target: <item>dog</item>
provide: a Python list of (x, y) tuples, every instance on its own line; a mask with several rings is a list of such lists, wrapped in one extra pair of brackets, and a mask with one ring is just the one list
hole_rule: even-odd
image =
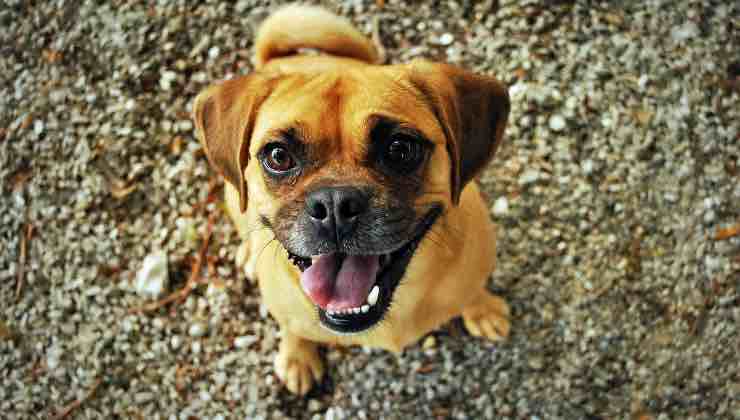
[[(314, 6), (294, 5), (279, 9), (261, 24), (255, 40), (255, 71), (206, 88), (193, 102), (193, 123), (211, 166), (225, 178), (225, 205), (242, 241), (236, 263), (244, 265), (248, 277), (256, 277), (264, 303), (281, 328), (281, 340), (274, 364), (275, 372), (291, 392), (303, 395), (322, 379), (325, 368), (318, 351), (319, 345), (361, 345), (398, 352), (447, 321), (461, 315), (469, 333), (496, 341), (508, 336), (510, 328), (508, 303), (485, 288), (495, 264), (495, 229), (475, 178), (491, 160), (502, 141), (510, 107), (507, 89), (493, 77), (478, 75), (452, 65), (419, 60), (397, 65), (380, 65), (375, 45), (344, 19)], [(309, 48), (321, 54), (304, 54)]]

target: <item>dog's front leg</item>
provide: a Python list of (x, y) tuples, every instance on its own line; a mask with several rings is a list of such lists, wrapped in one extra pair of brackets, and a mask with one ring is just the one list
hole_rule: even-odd
[(463, 309), (463, 318), (464, 324), (467, 329), (472, 335), (486, 338), (493, 341), (497, 341), (505, 339), (509, 335), (510, 327), (510, 323), (509, 319), (510, 311), (508, 304), (500, 297), (492, 294), (484, 288), (480, 293), (479, 297)]
[(274, 365), (275, 371), (278, 376), (285, 384), (290, 392), (300, 395), (304, 395), (312, 388), (314, 384), (319, 382), (323, 376), (324, 372), (324, 365), (319, 355), (317, 343), (299, 337), (287, 331), (287, 329), (282, 329), (283, 336), (279, 347), (279, 351), (275, 359)]

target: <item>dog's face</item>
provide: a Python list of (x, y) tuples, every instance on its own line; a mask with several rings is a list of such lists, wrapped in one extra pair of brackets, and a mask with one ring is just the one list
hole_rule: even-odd
[[(342, 72), (256, 73), (212, 87), (197, 97), (194, 108), (196, 126), (211, 163), (240, 191), (242, 212), (248, 204), (257, 215), (262, 228), (270, 229), (300, 273), (298, 281), (307, 298), (318, 308), (319, 321), (336, 333), (357, 333), (371, 328), (385, 316), (398, 285), (406, 280), (409, 265), (425, 263), (416, 248), (425, 240), (442, 241), (431, 237), (430, 229), (450, 206), (455, 206), (465, 185), (477, 174), (492, 157), (502, 137), (509, 110), (507, 91), (493, 78), (477, 76), (452, 66), (419, 62), (407, 65), (351, 67)], [(433, 288), (433, 279), (412, 279), (428, 283)]]

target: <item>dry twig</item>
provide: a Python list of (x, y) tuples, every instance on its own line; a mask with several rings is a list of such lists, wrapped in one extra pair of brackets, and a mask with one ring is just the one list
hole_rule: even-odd
[(20, 251), (17, 275), (16, 294), (16, 301), (19, 301), (24, 281), (25, 269), (27, 258), (27, 253), (28, 243), (32, 237), (33, 231), (33, 224), (27, 223), (21, 235)]
[(102, 377), (97, 379), (88, 393), (82, 398), (76, 400), (67, 405), (60, 410), (57, 414), (52, 417), (53, 420), (60, 420), (65, 418), (71, 414), (74, 410), (81, 406), (84, 402), (92, 397), (102, 382)]
[(192, 216), (196, 214), (200, 209), (205, 209), (208, 204), (216, 202), (219, 200), (219, 192), (223, 187), (223, 183), (219, 181), (220, 180), (212, 176), (209, 180), (208, 192), (206, 199), (193, 205), (192, 211), (185, 214), (187, 216)]
[(372, 34), (371, 38), (378, 52), (378, 64), (385, 64), (387, 57), (387, 53), (385, 48), (382, 42), (382, 38), (380, 34), (380, 20), (377, 16), (373, 16), (373, 27)]
[(715, 240), (725, 240), (736, 236), (740, 236), (740, 223), (731, 226), (723, 229), (718, 230), (715, 235)]

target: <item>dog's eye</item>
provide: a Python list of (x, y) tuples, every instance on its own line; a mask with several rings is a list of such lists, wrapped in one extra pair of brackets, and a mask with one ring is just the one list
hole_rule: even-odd
[(263, 162), (267, 169), (276, 173), (284, 173), (289, 171), (296, 166), (295, 160), (289, 151), (283, 146), (275, 144), (276, 145), (269, 145), (267, 149), (265, 150)]
[(394, 169), (401, 172), (411, 172), (418, 168), (424, 157), (424, 148), (422, 144), (414, 139), (401, 137), (397, 138), (392, 138), (387, 145), (385, 152), (385, 163), (389, 165)]

